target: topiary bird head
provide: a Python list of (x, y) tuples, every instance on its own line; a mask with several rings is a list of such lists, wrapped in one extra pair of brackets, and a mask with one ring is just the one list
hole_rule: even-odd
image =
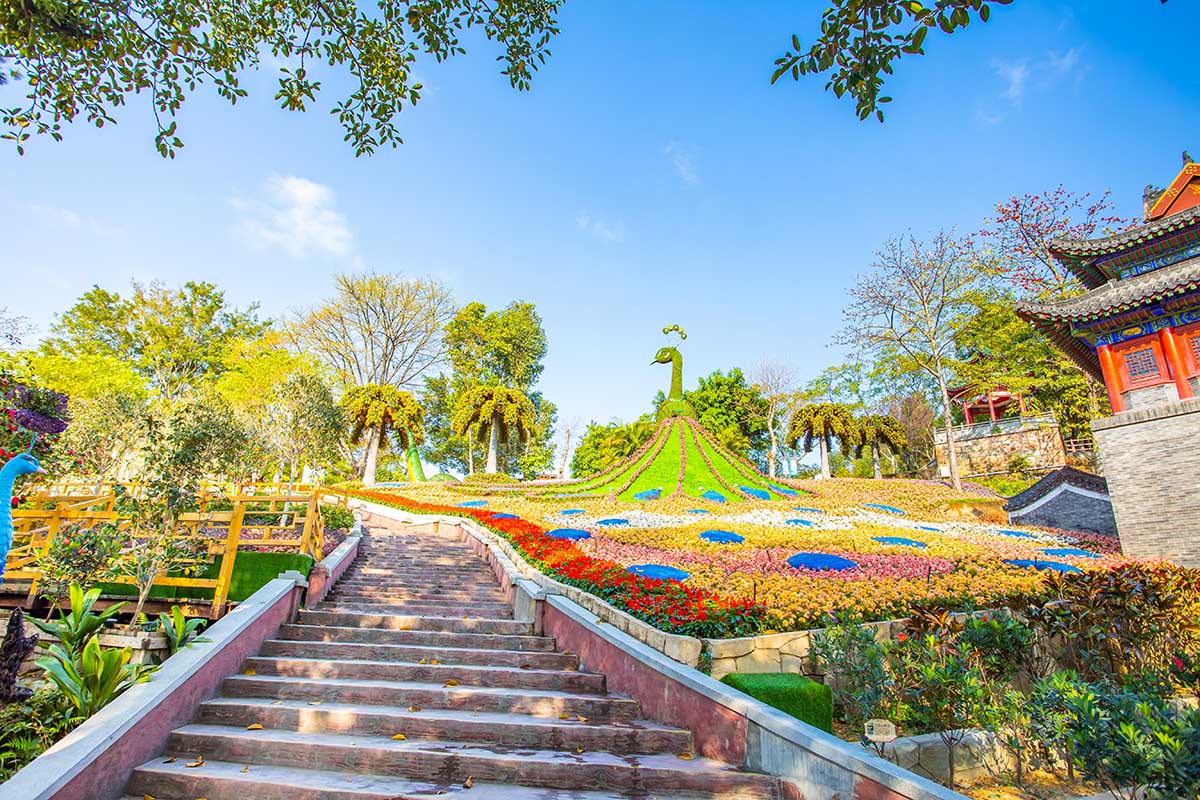
[(45, 470), (41, 467), (38, 459), (31, 452), (23, 452), (9, 460), (3, 470), (10, 471), (13, 476), (28, 474), (45, 474)]
[(673, 357), (679, 352), (673, 347), (664, 347), (659, 349), (654, 359), (651, 363), (661, 363), (663, 364), (672, 363)]

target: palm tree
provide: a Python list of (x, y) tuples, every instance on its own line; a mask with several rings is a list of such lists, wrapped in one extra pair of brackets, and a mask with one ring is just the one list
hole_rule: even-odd
[(882, 477), (880, 462), (880, 447), (885, 446), (895, 455), (907, 445), (904, 428), (898, 419), (889, 415), (869, 415), (858, 419), (859, 434), (854, 457), (861, 458), (864, 448), (869, 447), (871, 452), (874, 472), (874, 476), (877, 480)]
[(489, 443), (486, 467), (486, 472), (492, 474), (498, 472), (498, 444), (508, 444), (510, 433), (515, 433), (519, 441), (525, 442), (536, 423), (537, 413), (532, 401), (523, 393), (518, 390), (498, 385), (480, 385), (466, 391), (459, 397), (452, 422), (453, 431), (460, 436), (475, 432), (480, 443), (485, 440), (485, 432)]
[(811, 452), (814, 441), (819, 442), (821, 458), (821, 478), (831, 478), (829, 459), (831, 440), (836, 437), (840, 442), (844, 452), (857, 445), (859, 430), (853, 415), (845, 405), (823, 402), (803, 406), (794, 413), (789, 425), (786, 442), (789, 447), (795, 448), (799, 440), (803, 437), (803, 448), (806, 453)]
[(365, 486), (374, 485), (379, 450), (388, 446), (389, 436), (394, 436), (402, 449), (408, 453), (410, 479), (421, 480), (419, 468), (415, 475), (412, 464), (415, 447), (423, 442), (422, 423), (424, 412), (412, 394), (387, 384), (367, 384), (352, 388), (344, 395), (340, 404), (353, 425), (350, 439), (353, 444), (361, 443), (365, 434), (366, 453), (362, 479)]

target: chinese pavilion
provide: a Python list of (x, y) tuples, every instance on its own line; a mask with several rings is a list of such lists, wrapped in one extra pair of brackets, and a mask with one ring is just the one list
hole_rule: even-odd
[(1114, 413), (1192, 397), (1200, 392), (1200, 164), (1189, 162), (1165, 191), (1148, 190), (1145, 223), (1121, 233), (1093, 240), (1053, 240), (1049, 252), (1089, 288), (1084, 294), (1050, 303), (1019, 303), (1016, 311), (1064, 349), (1071, 357), (1106, 386)]
[(1016, 312), (1053, 340), (1087, 371), (1104, 382), (1114, 414), (1091, 422), (1124, 554), (1133, 557), (1166, 558), (1186, 566), (1200, 567), (1200, 409), (1200, 166), (1185, 155), (1183, 169), (1165, 191), (1148, 188), (1144, 198), (1145, 219), (1141, 225), (1108, 237), (1083, 241), (1053, 240), (1049, 251), (1089, 288), (1084, 294), (1054, 302), (1019, 304)]

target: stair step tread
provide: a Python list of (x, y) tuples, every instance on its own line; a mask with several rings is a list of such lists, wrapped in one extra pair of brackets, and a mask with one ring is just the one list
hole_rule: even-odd
[(269, 645), (272, 650), (300, 647), (336, 655), (341, 660), (352, 660), (351, 655), (357, 653), (369, 653), (368, 660), (389, 660), (378, 656), (393, 655), (411, 663), (422, 658), (436, 658), (444, 664), (468, 664), (457, 659), (471, 658), (476, 659), (484, 658), (500, 660), (517, 661), (521, 663), (543, 663), (563, 659), (577, 664), (577, 656), (562, 653), (496, 649), (455, 648), (449, 647), (327, 641), (312, 640), (278, 639), (264, 641), (264, 647)]
[[(246, 658), (245, 665), (258, 673), (286, 677), (325, 678), (337, 676), (346, 678), (397, 681), (418, 681), (432, 685), (442, 684), (453, 678), (461, 685), (489, 687), (502, 683), (512, 690), (523, 691), (538, 684), (571, 684), (575, 692), (603, 694), (605, 683), (603, 675), (564, 669), (547, 669), (500, 666), (439, 663), (435, 664), (421, 664), (417, 661), (384, 661), (364, 659), (343, 659), (282, 655), (259, 655)], [(381, 672), (386, 674), (369, 676), (364, 673)]]
[(403, 722), (418, 722), (426, 720), (469, 722), (483, 726), (506, 725), (551, 729), (588, 731), (652, 732), (688, 734), (686, 730), (642, 719), (615, 722), (599, 721), (580, 721), (576, 716), (566, 720), (555, 717), (535, 717), (527, 714), (431, 708), (412, 713), (405, 707), (375, 704), (326, 702), (314, 707), (304, 700), (271, 700), (267, 698), (243, 697), (218, 697), (201, 702), (201, 708), (233, 708), (250, 710), (292, 709), (312, 713), (335, 715), (348, 714), (365, 714), (395, 718), (398, 726), (395, 732), (404, 732)]
[(410, 739), (398, 741), (375, 736), (299, 732), (267, 729), (251, 731), (239, 727), (191, 723), (175, 730), (174, 735), (184, 738), (191, 736), (226, 737), (271, 742), (285, 749), (306, 745), (356, 748), (359, 752), (370, 750), (399, 754), (422, 753), (446, 755), (451, 753), (459, 759), (509, 759), (527, 763), (544, 763), (561, 765), (569, 761), (573, 765), (594, 765), (641, 771), (705, 773), (759, 777), (751, 773), (745, 773), (729, 764), (698, 756), (683, 760), (676, 754), (643, 754), (633, 757), (601, 751), (586, 751), (582, 753), (527, 748), (504, 748), (494, 750), (480, 743), (461, 743)]
[(581, 672), (576, 670), (537, 668), (524, 669), (520, 667), (500, 665), (460, 664), (442, 662), (440, 658), (438, 664), (422, 664), (417, 661), (395, 661), (364, 659), (337, 659), (282, 655), (257, 655), (246, 658), (246, 664), (290, 661), (313, 665), (326, 664), (340, 664), (354, 666), (415, 667), (436, 672), (444, 672), (447, 679), (459, 676), (484, 676), (489, 673), (500, 672), (523, 675), (576, 677), (590, 675), (600, 677), (598, 673)]
[(288, 676), (235, 674), (226, 677), (226, 681), (242, 682), (251, 681), (285, 685), (314, 685), (324, 687), (383, 688), (391, 690), (443, 690), (449, 693), (468, 693), (478, 696), (510, 697), (514, 696), (552, 700), (571, 699), (585, 700), (590, 702), (605, 701), (615, 705), (632, 705), (634, 701), (620, 697), (548, 689), (500, 688), (465, 685), (445, 687), (440, 684), (418, 681), (395, 681), (360, 678), (315, 678)]
[[(531, 650), (546, 652), (553, 649), (553, 643), (546, 638), (529, 634), (512, 634), (477, 632), (425, 630), (424, 629), (404, 630), (394, 630), (379, 628), (343, 626), (291, 624), (283, 626), (284, 634), (297, 634), (321, 632), (331, 636), (362, 637), (361, 641), (370, 641), (373, 636), (384, 636), (398, 640), (424, 638), (447, 643), (456, 642), (466, 646), (475, 643), (482, 645), (477, 649), (492, 649), (484, 646), (491, 639), (496, 645), (529, 643)], [(503, 647), (500, 649), (521, 649), (510, 647)]]
[[(397, 777), (280, 766), (254, 765), (243, 773), (243, 763), (208, 761), (201, 768), (189, 769), (182, 759), (168, 764), (158, 758), (135, 771), (135, 781), (148, 788), (147, 780), (157, 779), (167, 784), (173, 780), (190, 787), (202, 779), (210, 800), (292, 800), (426, 800), (434, 796), (448, 800), (596, 800), (624, 800), (629, 795), (607, 791), (585, 790), (560, 790), (476, 782), (469, 791), (458, 784), (440, 784)], [(704, 796), (691, 793), (655, 793), (642, 796), (649, 800), (690, 800)], [(176, 795), (181, 800), (194, 800), (196, 794)], [(166, 794), (155, 794), (161, 800), (176, 800)], [(141, 795), (129, 795), (127, 800), (143, 800)], [(264, 790), (264, 784), (270, 787), (270, 795)]]

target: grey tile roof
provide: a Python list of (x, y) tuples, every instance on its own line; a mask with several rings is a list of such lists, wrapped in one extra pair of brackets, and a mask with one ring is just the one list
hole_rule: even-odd
[(1193, 258), (1186, 261), (1127, 279), (1110, 281), (1081, 295), (1048, 303), (1026, 301), (1018, 302), (1016, 312), (1024, 318), (1051, 321), (1082, 321), (1123, 311), (1141, 305), (1157, 302), (1171, 296), (1200, 289), (1200, 258)]
[(1104, 477), (1070, 467), (1063, 467), (1049, 473), (1026, 490), (1010, 498), (1003, 508), (1007, 511), (1015, 512), (1028, 506), (1045, 496), (1063, 483), (1094, 492), (1108, 494), (1107, 482)]
[(1076, 258), (1098, 256), (1118, 251), (1189, 225), (1200, 223), (1200, 205), (1181, 212), (1164, 217), (1106, 237), (1085, 240), (1062, 238), (1052, 239), (1049, 245), (1050, 252), (1057, 257), (1072, 257)]

